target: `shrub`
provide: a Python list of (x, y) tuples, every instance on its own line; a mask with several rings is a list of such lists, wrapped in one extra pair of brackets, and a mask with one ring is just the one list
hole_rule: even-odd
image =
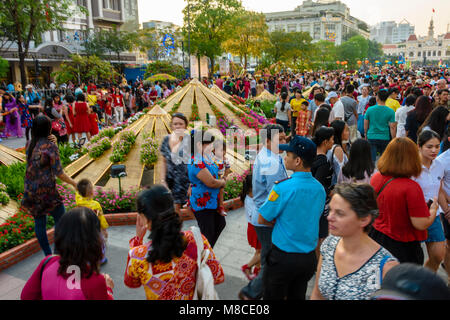
[(10, 199), (9, 195), (4, 191), (0, 191), (0, 205), (7, 205), (9, 203)]
[(9, 166), (0, 166), (0, 182), (6, 186), (6, 191), (10, 198), (17, 201), (19, 196), (24, 193), (24, 180), (26, 169), (26, 163), (19, 162), (21, 163), (16, 163)]
[(133, 131), (128, 130), (126, 130), (122, 132), (120, 137), (118, 141), (114, 143), (112, 155), (110, 157), (110, 161), (114, 163), (123, 162), (130, 151), (136, 140), (136, 136)]
[(156, 163), (158, 159), (159, 146), (158, 145), (157, 141), (152, 138), (151, 136), (145, 135), (144, 136), (144, 141), (141, 147), (140, 158), (141, 163), (145, 165), (146, 167), (150, 167)]
[(236, 174), (238, 173), (231, 173), (227, 178), (226, 185), (224, 189), (224, 201), (232, 199), (239, 197), (242, 191), (244, 178), (246, 174), (242, 175), (243, 176)]

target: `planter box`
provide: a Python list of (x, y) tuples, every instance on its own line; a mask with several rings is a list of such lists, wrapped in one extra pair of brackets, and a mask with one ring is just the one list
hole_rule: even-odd
[[(0, 271), (5, 269), (19, 262), (40, 251), (41, 251), (37, 238), (33, 238), (20, 245), (19, 245), (0, 254)], [(137, 213), (118, 213), (116, 214), (105, 214), (105, 218), (110, 226), (136, 225)], [(235, 198), (224, 202), (225, 211), (237, 210), (243, 206), (243, 204), (239, 198)], [(183, 221), (196, 219), (195, 218), (191, 210), (185, 209), (181, 209), (181, 217)], [(47, 231), (47, 235), (50, 245), (52, 245), (54, 241), (54, 228)]]

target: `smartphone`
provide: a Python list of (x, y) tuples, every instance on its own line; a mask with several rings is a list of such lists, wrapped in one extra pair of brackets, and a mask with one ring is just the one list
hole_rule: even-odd
[(431, 206), (433, 202), (434, 201), (430, 199), (427, 203), (428, 208), (429, 210)]

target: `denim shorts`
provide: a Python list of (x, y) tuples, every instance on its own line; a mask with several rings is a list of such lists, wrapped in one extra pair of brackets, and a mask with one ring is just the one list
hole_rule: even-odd
[(434, 221), (432, 225), (427, 229), (428, 233), (428, 238), (424, 241), (427, 242), (440, 242), (445, 241), (445, 237), (441, 220), (439, 216), (437, 216)]

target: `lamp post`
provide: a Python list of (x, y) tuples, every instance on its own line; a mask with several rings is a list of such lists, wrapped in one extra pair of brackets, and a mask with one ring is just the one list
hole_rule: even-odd
[(189, 79), (191, 76), (191, 49), (190, 45), (191, 37), (190, 18), (190, 2), (191, 1), (187, 0), (188, 4), (187, 8), (188, 18), (188, 58), (188, 69)]

